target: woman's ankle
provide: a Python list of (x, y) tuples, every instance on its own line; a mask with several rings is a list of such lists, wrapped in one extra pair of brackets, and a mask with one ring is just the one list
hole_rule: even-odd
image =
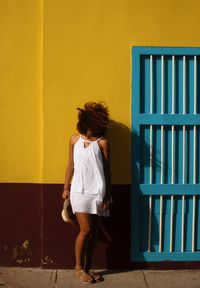
[(75, 270), (83, 270), (83, 267), (80, 265), (76, 265), (75, 268)]

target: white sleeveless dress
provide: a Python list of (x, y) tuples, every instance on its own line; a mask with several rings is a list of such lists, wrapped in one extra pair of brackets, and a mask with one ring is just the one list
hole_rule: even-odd
[[(102, 216), (109, 216), (109, 210), (102, 210), (101, 206), (106, 192), (106, 186), (104, 173), (103, 166), (103, 158), (102, 153), (99, 147), (98, 142), (101, 138), (100, 138), (95, 141), (90, 141), (83, 139), (80, 134), (80, 137), (77, 141), (74, 146), (73, 158), (74, 162), (74, 173), (73, 178), (71, 184), (70, 193), (70, 197), (73, 213), (78, 212), (83, 212), (92, 214), (96, 214)], [(83, 142), (88, 142), (90, 143), (86, 148)]]

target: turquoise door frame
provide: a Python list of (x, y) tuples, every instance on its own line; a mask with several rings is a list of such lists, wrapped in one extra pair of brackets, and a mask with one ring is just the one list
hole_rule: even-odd
[(139, 47), (132, 47), (132, 186), (131, 209), (132, 213), (131, 232), (131, 261), (163, 261), (167, 260), (182, 261), (200, 261), (200, 48)]

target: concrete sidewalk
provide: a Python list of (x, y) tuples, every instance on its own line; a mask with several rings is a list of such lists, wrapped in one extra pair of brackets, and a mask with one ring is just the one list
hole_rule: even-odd
[[(92, 287), (107, 288), (159, 288), (200, 288), (200, 270), (146, 270), (124, 271), (109, 270), (107, 271), (100, 271), (104, 278), (103, 282), (92, 284)], [(74, 274), (74, 270), (54, 270), (50, 269), (46, 270), (38, 268), (4, 268), (0, 267), (0, 287), (11, 288), (45, 288), (49, 287), (60, 288), (74, 288), (85, 287), (84, 284), (81, 284)]]

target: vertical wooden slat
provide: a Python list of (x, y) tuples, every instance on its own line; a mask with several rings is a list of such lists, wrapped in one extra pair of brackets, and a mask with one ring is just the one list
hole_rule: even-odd
[(174, 195), (171, 195), (171, 206), (170, 221), (170, 252), (172, 252), (173, 247), (173, 243), (172, 245), (173, 241), (173, 222), (174, 206)]
[[(164, 55), (162, 55), (161, 58), (161, 114), (164, 114), (165, 110), (164, 99)], [(165, 183), (164, 182), (164, 125), (161, 125), (161, 184)], [(160, 199), (160, 216), (159, 235), (159, 252), (162, 252), (162, 244), (163, 218), (163, 197), (161, 194)]]
[(198, 113), (197, 112), (197, 56), (194, 56), (194, 114)]
[(172, 59), (172, 114), (176, 113), (175, 112), (175, 57), (173, 54)]
[(186, 114), (186, 56), (183, 56), (183, 114)]
[(164, 125), (161, 125), (161, 176), (160, 183), (163, 184), (164, 184), (164, 168), (165, 156), (164, 158), (165, 152), (165, 145), (164, 130)]
[(185, 195), (182, 195), (182, 228), (181, 243), (181, 252), (184, 252), (184, 238), (185, 222)]
[[(194, 114), (197, 114), (197, 58), (198, 57), (194, 56)], [(193, 182), (195, 185), (196, 181), (196, 158), (197, 160), (196, 153), (196, 125), (194, 125), (193, 136), (193, 167)]]
[[(175, 57), (176, 56), (172, 55), (172, 114), (175, 114)], [(171, 195), (171, 205), (170, 222), (170, 252), (172, 252), (173, 248), (173, 231), (174, 211), (174, 195)], [(172, 125), (172, 155), (171, 159), (172, 167), (171, 180), (171, 184), (174, 184), (174, 172), (175, 174), (174, 166), (174, 162), (175, 158), (174, 153), (175, 155), (174, 142), (174, 125)]]
[(182, 178), (183, 184), (186, 184), (186, 164), (187, 166), (186, 161), (186, 127), (187, 126), (183, 125), (183, 152), (182, 150), (183, 154), (183, 161), (182, 174)]
[[(148, 218), (149, 216), (148, 227), (148, 252), (152, 251), (151, 250), (151, 240), (152, 222), (152, 195), (150, 195), (149, 198), (149, 213)], [(154, 56), (150, 55), (150, 114), (154, 113), (153, 112), (153, 57)], [(150, 184), (152, 184), (152, 154), (153, 136), (153, 127), (154, 126), (150, 125)]]
[[(172, 248), (173, 234), (173, 209), (174, 197), (175, 196), (171, 195), (171, 207), (170, 224), (170, 252), (172, 252)], [(174, 154), (175, 154), (174, 150), (175, 152), (174, 145), (174, 125), (172, 125), (172, 158), (171, 156), (172, 165), (171, 182), (172, 186), (174, 183), (174, 163), (175, 159)]]
[[(175, 57), (173, 54), (172, 59), (172, 114), (175, 114)], [(171, 184), (174, 184), (174, 162), (175, 164), (174, 159), (175, 161), (174, 152), (175, 154), (174, 144), (174, 125), (172, 125), (172, 159), (171, 157), (172, 163), (171, 161), (172, 165), (171, 182)]]
[(193, 195), (193, 210), (192, 225), (192, 252), (196, 251), (195, 250), (195, 226), (196, 210), (196, 197), (197, 196)]
[(197, 131), (196, 127), (197, 129), (196, 125), (194, 125), (193, 130), (193, 184), (196, 184), (196, 174), (197, 164), (196, 159), (197, 161), (196, 148), (197, 150), (196, 144), (197, 140), (196, 137)]
[(162, 234), (163, 228), (162, 226), (163, 222), (163, 197), (161, 194), (160, 199), (160, 216), (159, 231), (159, 252), (162, 252), (162, 236), (163, 232)]
[(154, 113), (153, 112), (153, 57), (154, 56), (150, 55), (150, 114)]
[[(161, 114), (164, 114), (165, 109), (164, 100), (164, 55), (162, 55), (161, 58)], [(161, 125), (161, 177), (160, 181), (162, 185), (164, 182), (164, 154), (165, 156), (164, 149), (164, 125)]]
[[(187, 126), (183, 125), (183, 176), (183, 184), (186, 184), (186, 164), (187, 166), (186, 159), (186, 127)], [(186, 56), (183, 56), (183, 114), (186, 114)]]
[(153, 127), (154, 126), (150, 125), (150, 184), (152, 184), (153, 176)]
[[(196, 195), (193, 195), (193, 208), (192, 227), (192, 252), (196, 251), (195, 250), (195, 236), (196, 210)], [(196, 146), (196, 125), (194, 125), (193, 132), (193, 184), (196, 184)], [(197, 112), (197, 58), (198, 57), (194, 56), (194, 114), (198, 113)]]
[[(187, 126), (183, 125), (183, 184), (186, 184), (186, 127)], [(183, 56), (183, 114), (186, 114), (186, 56)], [(181, 247), (181, 252), (184, 252), (184, 242), (185, 220), (185, 210), (184, 212), (185, 204), (185, 195), (182, 195), (182, 228)]]
[(171, 139), (172, 150), (171, 148), (171, 164), (172, 162), (171, 167), (172, 165), (171, 174), (171, 184), (174, 184), (175, 172), (175, 147), (174, 143), (175, 145), (174, 135), (175, 133), (174, 132), (175, 128), (173, 124), (172, 126), (172, 130)]
[[(193, 135), (193, 184), (196, 184), (196, 125), (194, 126)], [(194, 252), (195, 242), (195, 209), (196, 197), (197, 196), (193, 195), (193, 210), (192, 227), (192, 252)]]
[[(154, 113), (153, 112), (153, 57), (154, 56), (150, 55), (150, 114)], [(150, 184), (152, 184), (152, 168), (153, 160), (152, 162), (153, 158), (152, 160), (153, 154), (152, 156), (153, 152), (153, 127), (154, 126), (150, 125)]]
[(151, 252), (151, 239), (152, 223), (152, 195), (150, 195), (149, 198), (149, 213), (148, 218), (149, 216), (148, 227), (148, 252)]
[(162, 55), (161, 58), (161, 114), (164, 114), (165, 107), (164, 103), (165, 105), (164, 100), (164, 55)]

